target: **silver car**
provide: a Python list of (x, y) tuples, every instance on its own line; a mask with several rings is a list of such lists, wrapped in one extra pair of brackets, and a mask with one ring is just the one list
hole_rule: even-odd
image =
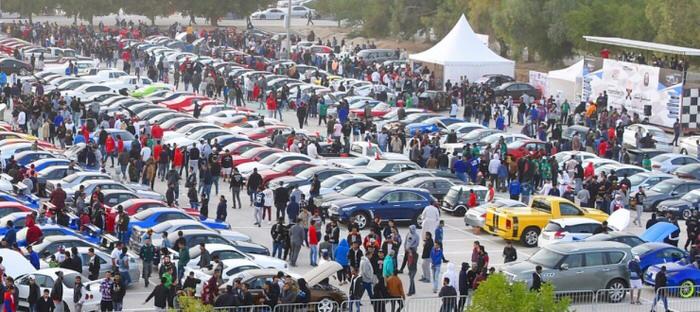
[(503, 207), (514, 208), (518, 208), (527, 207), (527, 205), (519, 201), (510, 199), (500, 198), (495, 198), (493, 202), (486, 203), (472, 208), (468, 210), (464, 216), (465, 225), (477, 228), (483, 227), (485, 222), (485, 215), (488, 208), (499, 208)]
[(511, 281), (522, 281), (531, 285), (533, 274), (537, 265), (542, 267), (541, 277), (543, 282), (551, 283), (557, 291), (597, 291), (601, 289), (611, 289), (606, 295), (609, 302), (621, 302), (626, 296), (625, 288), (629, 287), (629, 273), (627, 267), (628, 261), (633, 257), (630, 246), (621, 243), (609, 241), (579, 241), (577, 242), (565, 242), (549, 245), (539, 250), (528, 259), (524, 261), (503, 265), (502, 270)]

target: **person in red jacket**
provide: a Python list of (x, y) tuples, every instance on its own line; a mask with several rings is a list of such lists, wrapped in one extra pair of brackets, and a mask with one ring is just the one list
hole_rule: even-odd
[(174, 153), (172, 163), (173, 161), (173, 168), (179, 172), (181, 173), (182, 168), (184, 159), (184, 156), (181, 148), (177, 148), (177, 146), (174, 146)]
[(478, 206), (477, 197), (473, 190), (470, 190), (469, 200), (468, 203), (468, 207), (471, 208)]
[(104, 155), (104, 157), (105, 161), (108, 156), (111, 160), (111, 168), (114, 168), (114, 157), (116, 153), (116, 144), (114, 140), (111, 135), (108, 135), (105, 142), (105, 147), (106, 155)]
[(117, 135), (117, 153), (120, 153), (124, 151), (124, 142), (121, 136), (122, 135)]
[(160, 153), (161, 155), (162, 147), (158, 140), (157, 142), (153, 148), (153, 156), (155, 161), (158, 162), (160, 158)]
[(603, 139), (599, 144), (598, 148), (599, 156), (600, 157), (606, 157), (606, 155), (608, 148), (608, 144), (607, 140)]
[(151, 128), (151, 134), (153, 138), (157, 141), (158, 141), (162, 140), (164, 131), (163, 130), (160, 126), (160, 125), (156, 123)]
[(273, 117), (273, 113), (277, 110), (276, 96), (274, 91), (270, 93), (270, 94), (267, 98), (266, 103), (267, 105), (268, 117), (271, 118)]
[(308, 242), (310, 250), (310, 266), (317, 266), (318, 260), (318, 246), (319, 240), (317, 236), (316, 227), (316, 220), (311, 219), (308, 234)]
[(35, 224), (34, 216), (30, 214), (26, 219), (26, 223), (27, 231), (26, 237), (27, 245), (30, 245), (41, 240), (43, 233), (39, 227)]

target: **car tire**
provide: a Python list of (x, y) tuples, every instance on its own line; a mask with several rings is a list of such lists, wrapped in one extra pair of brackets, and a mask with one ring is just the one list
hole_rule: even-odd
[(455, 210), (455, 215), (459, 216), (463, 216), (462, 217), (466, 214), (467, 210), (468, 210), (466, 206), (457, 206)]
[(626, 291), (627, 286), (622, 279), (615, 279), (611, 281), (606, 285), (606, 291), (605, 295), (608, 302), (617, 303), (621, 302), (625, 299), (627, 290)]
[(681, 213), (683, 219), (686, 220), (690, 219), (692, 217), (693, 211), (690, 209), (683, 209)]
[(336, 302), (329, 298), (323, 298), (317, 303), (315, 311), (318, 312), (332, 312), (337, 310), (336, 303)]
[(693, 281), (691, 280), (685, 280), (680, 283), (678, 291), (678, 295), (682, 298), (690, 298), (694, 296), (697, 291), (696, 287)]
[(540, 233), (540, 230), (536, 227), (529, 227), (522, 231), (520, 241), (527, 247), (536, 247), (538, 244), (538, 237)]
[(351, 219), (351, 223), (355, 223), (358, 227), (361, 231), (362, 230), (368, 227), (370, 222), (371, 222), (371, 219), (368, 213), (364, 212), (356, 212), (352, 214)]

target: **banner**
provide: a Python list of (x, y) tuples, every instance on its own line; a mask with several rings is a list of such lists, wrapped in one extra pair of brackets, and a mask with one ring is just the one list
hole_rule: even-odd
[(594, 58), (596, 59), (588, 59), (584, 67), (583, 92), (584, 100), (593, 101), (606, 91), (608, 98), (608, 109), (627, 110), (630, 115), (638, 114), (641, 120), (647, 120), (651, 124), (671, 128), (680, 115), (680, 100), (682, 93), (682, 74), (678, 71), (651, 66), (608, 59)]
[(540, 94), (545, 95), (545, 91), (547, 84), (547, 73), (540, 72), (534, 71), (530, 70), (532, 71), (529, 71), (529, 84), (530, 84), (538, 90), (540, 91)]

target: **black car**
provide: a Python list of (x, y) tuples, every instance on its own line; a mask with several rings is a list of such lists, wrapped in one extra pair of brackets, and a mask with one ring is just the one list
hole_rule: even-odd
[(646, 242), (636, 235), (628, 233), (622, 232), (610, 232), (608, 233), (602, 233), (591, 236), (584, 240), (591, 241), (613, 241), (625, 244), (631, 247), (635, 247)]
[(286, 187), (290, 191), (295, 188), (306, 185), (310, 185), (314, 175), (318, 175), (320, 183), (329, 177), (337, 175), (350, 173), (350, 171), (346, 169), (326, 166), (317, 166), (305, 169), (295, 176), (285, 176), (273, 179), (268, 183), (268, 187), (273, 190), (282, 186)]
[(688, 164), (678, 167), (674, 172), (675, 175), (681, 178), (700, 180), (700, 163), (694, 163), (692, 164)]
[(451, 187), (462, 182), (456, 179), (451, 179), (439, 177), (425, 177), (418, 179), (413, 179), (400, 184), (400, 186), (421, 188), (429, 191), (432, 196), (441, 201), (449, 191)]
[(661, 214), (670, 213), (677, 217), (681, 218), (686, 220), (691, 217), (694, 211), (700, 210), (700, 190), (694, 190), (687, 193), (678, 199), (665, 200), (658, 204), (657, 211)]
[(511, 77), (506, 75), (498, 74), (486, 74), (488, 75), (484, 75), (480, 78), (475, 81), (476, 83), (483, 84), (491, 88), (495, 88), (505, 83), (514, 82), (515, 80)]
[(526, 83), (514, 82), (509, 82), (502, 85), (494, 89), (494, 95), (498, 98), (504, 98), (510, 96), (515, 100), (519, 100), (522, 95), (526, 94), (531, 97), (536, 98), (540, 98), (540, 92), (536, 88), (531, 85)]
[(17, 74), (23, 76), (29, 75), (32, 71), (31, 65), (25, 62), (18, 60), (14, 58), (5, 58), (0, 60), (0, 71), (4, 72), (7, 74)]
[(643, 202), (644, 211), (653, 211), (657, 210), (659, 204), (665, 200), (676, 199), (680, 198), (689, 192), (700, 188), (700, 181), (675, 178), (660, 182), (653, 187), (645, 191), (646, 197)]

